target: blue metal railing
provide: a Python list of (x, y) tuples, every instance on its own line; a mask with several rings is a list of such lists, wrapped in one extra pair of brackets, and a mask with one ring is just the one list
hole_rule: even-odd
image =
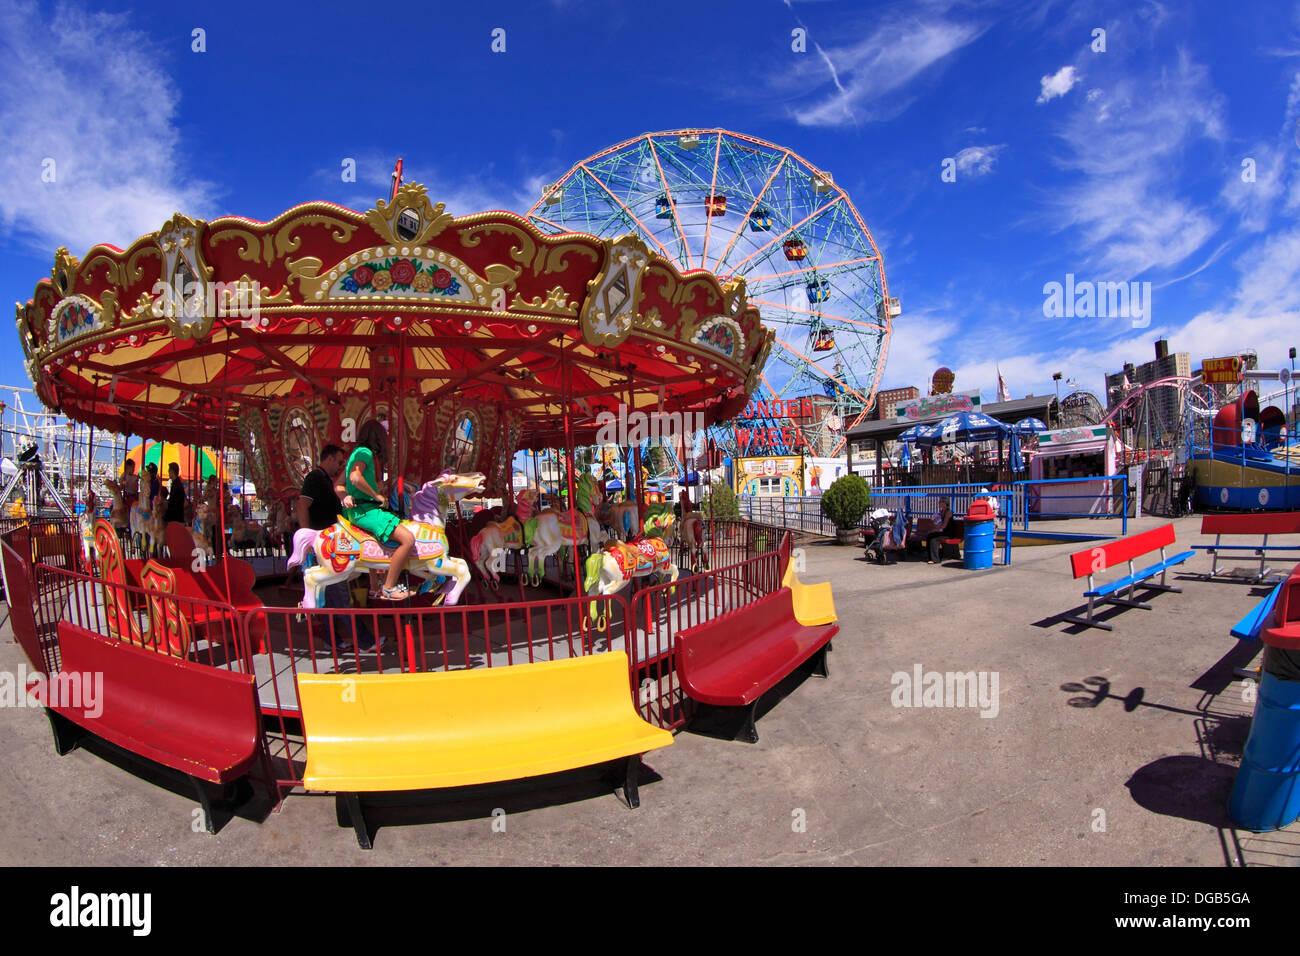
[[(1120, 518), (1122, 525), (1121, 535), (1127, 534), (1129, 496), (1127, 475), (1117, 474), (1089, 478), (1027, 480), (1014, 482), (1009, 485), (953, 484), (872, 488), (870, 509), (902, 510), (913, 518), (938, 514), (940, 498), (947, 498), (954, 515), (962, 517), (975, 498), (992, 498), (996, 500), (1004, 534), (1004, 562), (1010, 564), (1011, 541), (1007, 529), (1028, 530), (1031, 515), (1040, 518)], [(741, 514), (747, 519), (805, 533), (834, 536), (836, 528), (821, 512), (821, 496), (785, 497), (743, 496), (739, 497)], [(1043, 512), (1043, 502), (1061, 502), (1081, 499), (1092, 504), (1083, 509)], [(1060, 485), (1099, 484), (1098, 490), (1072, 493)], [(859, 526), (864, 527), (868, 520), (865, 515)]]

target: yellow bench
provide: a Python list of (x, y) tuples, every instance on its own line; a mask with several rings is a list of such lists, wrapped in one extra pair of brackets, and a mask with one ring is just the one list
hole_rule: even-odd
[(791, 588), (795, 619), (803, 626), (818, 626), (834, 623), (838, 620), (834, 605), (830, 582), (823, 582), (813, 585), (806, 585), (801, 582), (794, 570), (793, 562), (789, 562), (781, 586)]
[(298, 673), (298, 690), (308, 758), (303, 781), (305, 790), (336, 792), (339, 826), (352, 825), (362, 848), (370, 849), (370, 834), (363, 815), (358, 793), (457, 787), (537, 776), (627, 758), (624, 788), (629, 807), (639, 806), (637, 786), (641, 754), (673, 743), (672, 733), (643, 721), (635, 708), (630, 687), (628, 657), (622, 650), (559, 661), (433, 673), (347, 676)]

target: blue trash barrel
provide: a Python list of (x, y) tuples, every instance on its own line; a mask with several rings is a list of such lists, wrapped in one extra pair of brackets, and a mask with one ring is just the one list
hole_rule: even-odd
[(970, 570), (979, 570), (992, 568), (993, 559), (995, 522), (991, 519), (974, 521), (968, 518), (965, 522), (963, 545), (964, 568)]
[(964, 520), (963, 552), (964, 568), (968, 570), (979, 570), (992, 568), (993, 558), (995, 527), (995, 513), (986, 499), (979, 499), (972, 502)]
[(1261, 676), (1255, 713), (1239, 770), (1229, 802), (1229, 812), (1234, 821), (1244, 828), (1256, 831), (1280, 829), (1300, 818), (1300, 682), (1282, 680), (1265, 671)]

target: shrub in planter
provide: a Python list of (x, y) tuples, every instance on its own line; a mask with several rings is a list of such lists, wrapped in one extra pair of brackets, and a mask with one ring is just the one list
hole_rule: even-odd
[(856, 528), (870, 506), (870, 488), (861, 476), (850, 474), (839, 477), (821, 496), (821, 511), (837, 528), (837, 540), (841, 543), (855, 543)]
[(701, 503), (701, 510), (712, 518), (739, 518), (739, 505), (736, 497), (730, 486), (724, 481), (710, 483)]

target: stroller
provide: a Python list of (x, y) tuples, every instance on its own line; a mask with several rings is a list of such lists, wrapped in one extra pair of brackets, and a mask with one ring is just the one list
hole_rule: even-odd
[(882, 565), (896, 563), (898, 555), (904, 549), (906, 532), (901, 516), (882, 508), (872, 512), (869, 518), (867, 527), (862, 530), (865, 557), (869, 560)]

